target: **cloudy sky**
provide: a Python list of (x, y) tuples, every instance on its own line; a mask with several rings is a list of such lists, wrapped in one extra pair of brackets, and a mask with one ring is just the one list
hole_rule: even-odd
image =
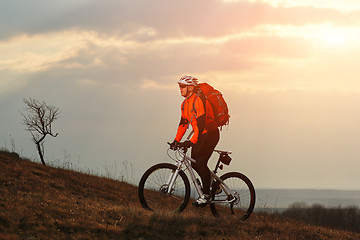
[[(23, 98), (33, 97), (60, 108), (61, 116), (52, 126), (60, 135), (56, 138), (46, 138), (45, 153), (48, 162), (69, 162), (79, 168), (99, 172), (115, 172), (125, 174), (136, 182), (147, 168), (158, 162), (168, 162), (166, 142), (174, 138), (180, 115), (181, 98), (176, 82), (182, 75), (191, 74), (221, 90), (229, 105), (231, 118), (229, 127), (223, 130), (218, 148), (233, 151), (231, 169), (242, 172), (249, 176), (257, 188), (309, 188), (360, 189), (360, 105), (360, 41), (360, 2), (356, 0), (202, 0), (195, 1), (135, 0), (91, 0), (35, 1), (14, 0), (0, 2), (0, 148), (14, 148), (24, 156), (37, 159), (37, 153), (29, 133), (25, 131), (20, 113), (24, 107)], [(214, 165), (214, 158), (209, 165)]]

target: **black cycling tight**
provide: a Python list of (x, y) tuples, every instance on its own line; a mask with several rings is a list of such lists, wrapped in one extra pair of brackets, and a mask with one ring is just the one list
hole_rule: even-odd
[(200, 176), (203, 184), (203, 190), (204, 194), (209, 194), (210, 190), (210, 186), (211, 178), (210, 170), (207, 165), (208, 162), (218, 142), (220, 137), (219, 131), (218, 129), (208, 132), (199, 136), (199, 140), (192, 148), (191, 157), (196, 160), (196, 164), (192, 163), (192, 166)]

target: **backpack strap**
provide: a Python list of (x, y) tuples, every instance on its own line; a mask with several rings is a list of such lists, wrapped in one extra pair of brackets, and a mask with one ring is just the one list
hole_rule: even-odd
[(181, 109), (183, 112), (184, 108), (184, 107), (186, 99), (182, 102)]
[[(208, 101), (209, 102), (211, 107), (213, 108), (212, 104), (207, 98), (204, 94), (198, 94), (195, 96), (200, 97), (201, 101), (202, 100), (204, 107), (206, 118), (210, 119), (214, 121), (216, 121), (215, 115), (214, 118), (207, 116), (206, 111), (206, 101)], [(197, 116), (197, 112), (195, 106), (196, 97), (193, 103), (193, 110)]]
[(193, 109), (192, 109), (195, 113), (195, 115), (197, 115), (197, 111), (195, 105), (195, 103), (197, 99), (197, 97), (201, 97), (200, 98), (202, 102), (204, 107), (205, 113), (206, 115), (206, 100), (207, 100), (205, 95), (203, 94), (196, 94), (196, 96), (193, 103)]

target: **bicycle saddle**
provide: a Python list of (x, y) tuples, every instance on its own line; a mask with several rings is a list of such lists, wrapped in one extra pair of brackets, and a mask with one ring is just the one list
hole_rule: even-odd
[(217, 150), (213, 150), (216, 152), (222, 155), (224, 154), (228, 155), (232, 153), (232, 151), (227, 151)]

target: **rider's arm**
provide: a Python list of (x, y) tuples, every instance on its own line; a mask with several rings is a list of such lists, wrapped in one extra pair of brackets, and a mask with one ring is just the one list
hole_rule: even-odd
[(177, 133), (175, 139), (176, 141), (180, 142), (186, 131), (188, 127), (189, 122), (188, 121), (188, 120), (182, 117), (181, 118), (178, 128)]
[(197, 124), (199, 132), (199, 137), (203, 132), (205, 127), (205, 123), (206, 115), (205, 114), (201, 115), (201, 116), (197, 118)]
[(201, 99), (201, 97), (198, 97), (195, 101), (195, 106), (197, 118), (196, 116), (196, 124), (193, 125), (194, 134), (190, 140), (193, 144), (197, 143), (198, 139), (203, 132), (205, 127), (206, 113), (206, 109), (204, 104), (206, 100), (205, 99)]
[(204, 114), (192, 121), (196, 121), (196, 124), (192, 124), (194, 133), (190, 140), (193, 144), (196, 144), (198, 141), (198, 139), (202, 133), (204, 129), (205, 123), (205, 114)]

